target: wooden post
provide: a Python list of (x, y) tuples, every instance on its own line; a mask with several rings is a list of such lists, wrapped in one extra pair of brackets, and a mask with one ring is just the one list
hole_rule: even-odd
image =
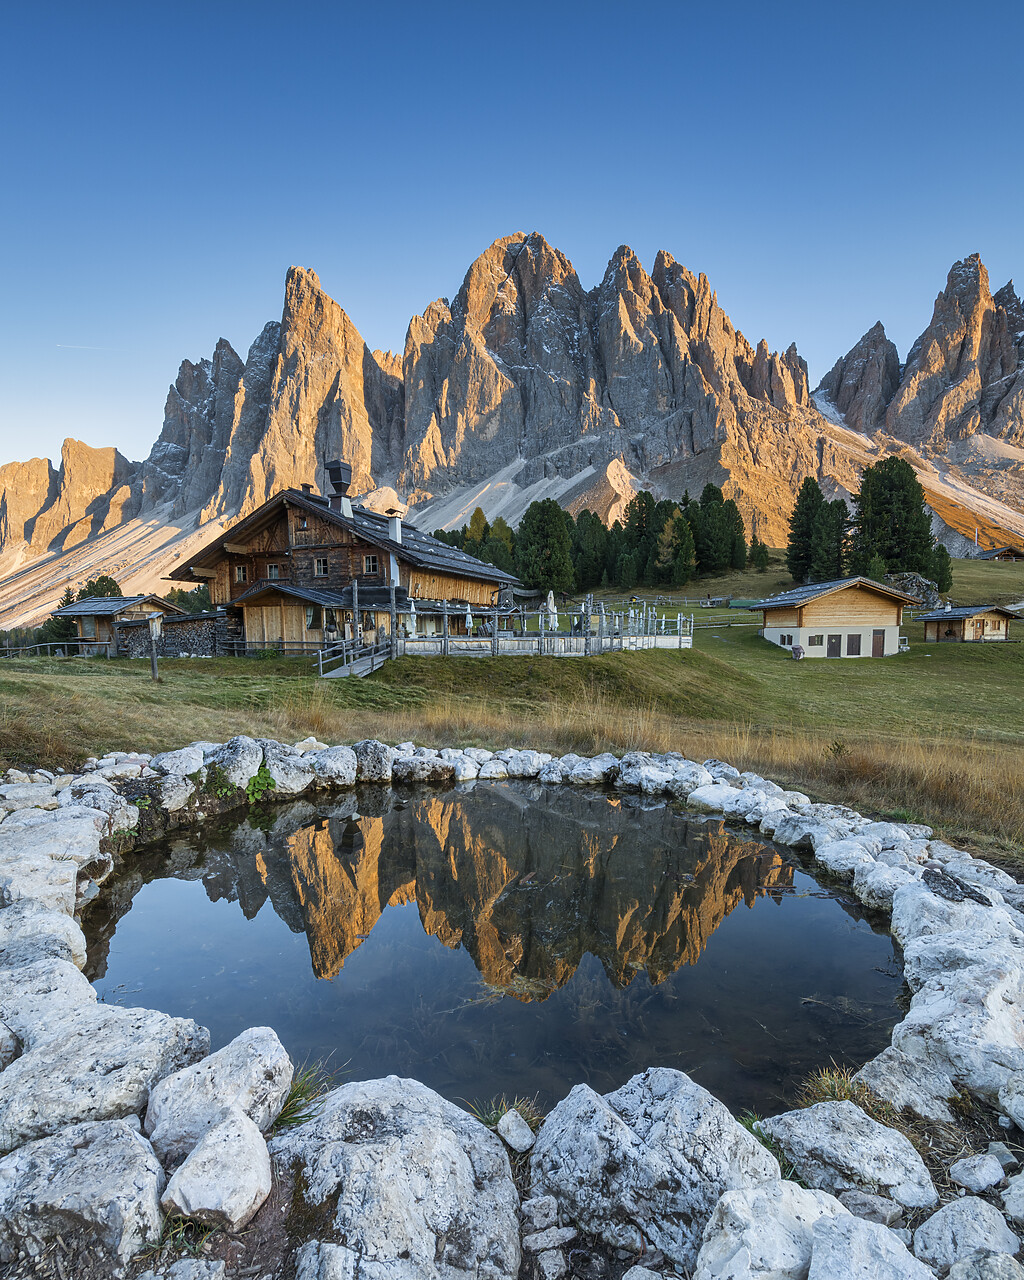
[(538, 654), (543, 655), (544, 627), (544, 609), (538, 611)]
[(392, 659), (397, 659), (398, 653), (396, 588), (393, 580), (389, 586), (390, 628), (390, 655)]
[(358, 580), (353, 577), (352, 588), (353, 612), (353, 639), (357, 647), (361, 640), (361, 626), (358, 597)]
[(448, 656), (449, 652), (449, 631), (448, 604), (447, 600), (442, 601), (443, 619), (442, 644), (442, 656)]
[(492, 610), (492, 643), (491, 648), (492, 652), (492, 656), (497, 657), (499, 654), (499, 640), (498, 636), (499, 620), (498, 607), (495, 605)]

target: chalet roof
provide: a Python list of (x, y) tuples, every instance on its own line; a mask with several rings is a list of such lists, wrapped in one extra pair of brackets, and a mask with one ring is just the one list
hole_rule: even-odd
[(1006, 553), (1010, 553), (1018, 557), (1024, 557), (1024, 548), (1012, 546), (1003, 546), (986, 551), (981, 553), (977, 558), (984, 560), (989, 560)]
[[(190, 558), (189, 564), (201, 564), (221, 550), (224, 543), (237, 541), (240, 535), (258, 531), (286, 502), (342, 528), (349, 529), (365, 541), (418, 568), (434, 569), (440, 572), (501, 583), (514, 583), (518, 581), (514, 576), (453, 547), (403, 522), (401, 544), (389, 537), (389, 517), (353, 505), (351, 518), (329, 507), (324, 499), (305, 494), (298, 490), (288, 489), (275, 495), (250, 515), (232, 526)], [(172, 579), (190, 580), (189, 566), (181, 566), (167, 575)]]
[(144, 594), (130, 597), (90, 597), (56, 610), (52, 616), (71, 618), (86, 616), (111, 616), (145, 602), (154, 601), (162, 611), (180, 614), (186, 612), (177, 606), (171, 604), (154, 594)]
[[(350, 586), (341, 590), (328, 590), (269, 579), (262, 579), (232, 601), (232, 607), (253, 601), (263, 595), (276, 592), (306, 602), (337, 609), (351, 609), (353, 605), (353, 593)], [(387, 608), (390, 603), (389, 587), (360, 586), (358, 595), (361, 608)], [(396, 588), (396, 605), (403, 609), (407, 608), (409, 596), (406, 588)]]
[(909, 604), (920, 603), (919, 598), (905, 593), (894, 588), (862, 576), (856, 576), (828, 582), (811, 584), (792, 589), (760, 601), (749, 608), (758, 610), (799, 606), (853, 586), (859, 586), (895, 600)]
[(1009, 618), (1019, 619), (1020, 615), (1012, 610), (998, 605), (983, 604), (979, 605), (945, 608), (917, 615), (914, 621), (940, 621), (950, 619), (964, 619), (971, 618), (983, 613), (994, 612)]

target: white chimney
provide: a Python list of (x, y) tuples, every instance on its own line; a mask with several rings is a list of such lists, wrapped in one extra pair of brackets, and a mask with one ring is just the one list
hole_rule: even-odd
[(340, 511), (344, 518), (353, 518), (353, 512), (351, 500), (347, 495), (340, 495)]
[(400, 514), (394, 514), (389, 516), (389, 536), (390, 540), (398, 544), (402, 544), (402, 519)]
[(944, 607), (944, 611), (948, 612), (952, 609), (951, 603), (947, 600)]

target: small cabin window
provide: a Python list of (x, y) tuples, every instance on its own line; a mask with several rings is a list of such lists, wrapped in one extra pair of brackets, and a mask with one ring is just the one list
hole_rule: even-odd
[(298, 525), (298, 530), (308, 530), (308, 522), (307, 517), (303, 516), (299, 518)]
[(324, 577), (328, 576), (328, 557), (317, 557), (314, 561), (314, 576), (319, 577)]
[(96, 617), (89, 615), (79, 617), (81, 634), (83, 639), (94, 639), (97, 634)]
[(788, 647), (793, 645), (793, 641), (792, 634), (784, 633), (780, 634), (779, 645)]
[(308, 605), (306, 609), (306, 626), (307, 630), (320, 630), (322, 627), (322, 610), (320, 605)]
[(823, 647), (824, 639), (823, 633), (809, 636), (808, 641), (808, 647)]
[(268, 563), (267, 568), (267, 578), (271, 580), (278, 580), (280, 577), (280, 568), (279, 564), (273, 563)]
[(375, 575), (379, 573), (378, 560), (377, 555), (364, 555), (364, 574), (369, 575)]
[(243, 564), (235, 565), (235, 582), (239, 584), (243, 584), (247, 582), (247, 566)]

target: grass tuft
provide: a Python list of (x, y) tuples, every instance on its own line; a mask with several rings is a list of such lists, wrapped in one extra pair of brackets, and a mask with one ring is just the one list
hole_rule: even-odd
[(159, 1239), (146, 1246), (135, 1258), (139, 1261), (162, 1261), (180, 1255), (196, 1257), (202, 1253), (204, 1245), (215, 1229), (211, 1225), (192, 1218), (180, 1215), (170, 1215), (164, 1221)]
[(517, 1110), (535, 1134), (544, 1120), (545, 1113), (539, 1107), (537, 1097), (516, 1097), (509, 1099), (504, 1093), (488, 1100), (475, 1100), (467, 1104), (467, 1109), (486, 1127), (493, 1130), (504, 1115), (511, 1110)]
[(316, 1117), (321, 1108), (323, 1098), (332, 1086), (334, 1076), (323, 1061), (304, 1064), (295, 1072), (292, 1083), (281, 1111), (271, 1128), (271, 1134), (299, 1126)]

